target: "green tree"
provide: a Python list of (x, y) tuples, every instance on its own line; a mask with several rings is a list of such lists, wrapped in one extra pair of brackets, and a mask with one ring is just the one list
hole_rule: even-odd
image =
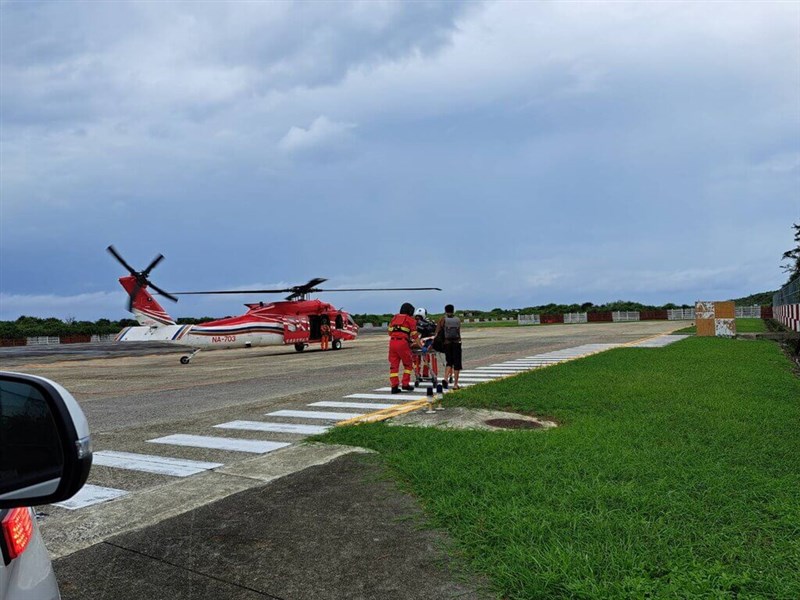
[(791, 281), (800, 275), (800, 223), (794, 223), (793, 227), (795, 231), (794, 240), (796, 244), (794, 248), (785, 252), (782, 256), (783, 261), (789, 261), (788, 264), (783, 265), (783, 270), (789, 273), (789, 278), (787, 282)]

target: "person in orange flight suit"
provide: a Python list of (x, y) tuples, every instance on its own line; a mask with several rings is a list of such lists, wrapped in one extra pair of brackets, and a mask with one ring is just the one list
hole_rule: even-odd
[(414, 387), (410, 385), (410, 378), (413, 367), (413, 359), (411, 351), (412, 345), (418, 345), (419, 336), (416, 327), (416, 321), (413, 315), (414, 307), (409, 303), (405, 303), (400, 307), (400, 312), (393, 317), (389, 324), (388, 330), (390, 338), (388, 359), (390, 364), (390, 377), (391, 393), (396, 394), (401, 392), (399, 373), (399, 364), (403, 362), (402, 390), (413, 391)]
[(331, 332), (331, 330), (329, 322), (328, 317), (324, 316), (321, 321), (321, 350), (326, 350), (328, 349)]

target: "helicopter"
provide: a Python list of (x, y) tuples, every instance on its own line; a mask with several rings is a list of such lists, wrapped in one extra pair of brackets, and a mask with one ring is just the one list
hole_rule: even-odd
[[(159, 253), (143, 271), (135, 271), (111, 244), (106, 250), (130, 273), (118, 280), (129, 296), (127, 309), (134, 314), (139, 326), (126, 327), (114, 339), (118, 342), (158, 341), (190, 347), (192, 352), (180, 357), (180, 363), (186, 365), (203, 349), (293, 345), (297, 352), (302, 352), (312, 344), (321, 342), (321, 329), (324, 321), (330, 324), (331, 349), (340, 350), (344, 342), (355, 340), (360, 329), (349, 313), (329, 303), (310, 298), (310, 294), (319, 292), (390, 291), (413, 291), (442, 290), (436, 287), (390, 288), (352, 288), (324, 289), (317, 287), (328, 280), (316, 277), (304, 284), (280, 289), (193, 291), (169, 293), (152, 283), (149, 277), (151, 272), (165, 257)], [(201, 324), (179, 325), (150, 294), (147, 288), (151, 288), (158, 294), (176, 303), (179, 295), (240, 294), (258, 294), (289, 293), (283, 301), (246, 303), (247, 312), (238, 316), (228, 317)]]

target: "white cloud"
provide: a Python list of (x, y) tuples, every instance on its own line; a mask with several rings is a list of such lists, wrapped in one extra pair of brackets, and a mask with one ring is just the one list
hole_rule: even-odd
[(321, 115), (316, 118), (307, 129), (295, 126), (291, 127), (278, 144), (279, 148), (288, 153), (297, 153), (327, 147), (332, 144), (346, 140), (348, 132), (355, 128), (355, 124), (351, 123), (331, 121), (328, 117)]

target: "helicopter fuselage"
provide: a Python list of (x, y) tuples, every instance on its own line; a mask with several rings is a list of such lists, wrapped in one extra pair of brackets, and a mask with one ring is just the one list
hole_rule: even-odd
[[(330, 324), (331, 338), (335, 348), (343, 341), (354, 340), (358, 334), (358, 327), (348, 313), (320, 300), (299, 300), (282, 302), (247, 304), (249, 310), (243, 315), (225, 318), (201, 324), (188, 325), (155, 323), (124, 328), (115, 339), (120, 342), (147, 341), (158, 341), (205, 349), (214, 347), (225, 348), (308, 344), (321, 341), (321, 325), (325, 316)], [(135, 306), (133, 311), (139, 319), (139, 310)]]

